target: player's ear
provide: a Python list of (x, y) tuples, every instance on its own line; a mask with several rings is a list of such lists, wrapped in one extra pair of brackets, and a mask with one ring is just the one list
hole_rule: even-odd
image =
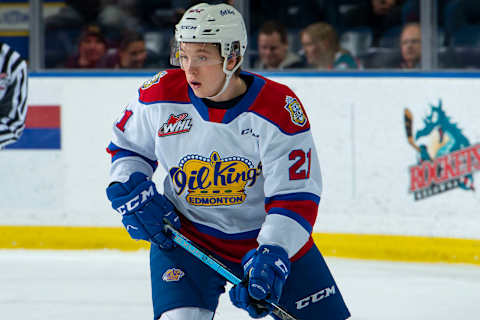
[(227, 66), (227, 70), (233, 70), (236, 65), (240, 62), (240, 57), (238, 56), (234, 55), (228, 59)]

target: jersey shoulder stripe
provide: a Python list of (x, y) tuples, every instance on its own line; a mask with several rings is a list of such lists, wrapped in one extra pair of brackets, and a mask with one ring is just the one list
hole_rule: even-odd
[(277, 126), (281, 131), (289, 135), (300, 133), (310, 130), (310, 125), (305, 111), (299, 99), (291, 89), (287, 86), (263, 77), (259, 75), (253, 74), (254, 76), (259, 77), (265, 80), (265, 84), (254, 102), (250, 107), (248, 111), (254, 113)]
[(170, 69), (158, 73), (152, 78), (144, 82), (142, 86), (139, 89), (139, 102), (146, 104), (150, 104), (162, 102), (185, 103), (189, 103), (190, 101), (188, 94), (188, 87), (184, 72), (182, 69)]

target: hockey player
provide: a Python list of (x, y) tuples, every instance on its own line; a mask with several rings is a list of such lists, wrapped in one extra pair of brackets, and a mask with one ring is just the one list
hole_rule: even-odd
[(26, 99), (27, 101), (27, 65), (25, 61), (18, 53), (5, 43), (0, 42), (0, 149), (18, 140), (23, 132), (27, 108)]
[[(299, 100), (289, 88), (260, 76), (239, 70), (248, 44), (243, 17), (234, 7), (224, 4), (215, 5), (199, 4), (188, 9), (176, 27), (175, 36), (176, 42), (172, 49), (172, 63), (182, 68), (162, 71), (143, 84), (134, 100), (128, 105), (113, 126), (113, 139), (107, 150), (112, 155), (111, 182), (106, 192), (114, 208), (122, 215), (122, 221), (132, 238), (151, 241), (150, 264), (154, 319), (168, 320), (211, 320), (217, 307), (219, 295), (225, 291), (225, 279), (177, 246), (164, 233), (165, 221), (208, 250), (246, 281), (230, 290), (230, 298), (234, 305), (245, 310), (255, 319), (271, 314), (271, 309), (263, 307), (259, 301), (267, 299), (278, 303), (300, 319), (346, 319), (350, 315), (332, 275), (311, 237), (322, 187), (320, 168), (307, 117)], [(168, 173), (164, 180), (164, 194), (158, 193), (151, 178), (158, 164)]]

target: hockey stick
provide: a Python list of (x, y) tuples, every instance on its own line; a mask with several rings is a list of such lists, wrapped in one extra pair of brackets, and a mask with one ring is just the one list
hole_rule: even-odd
[[(174, 242), (183, 248), (188, 252), (200, 260), (209, 267), (225, 278), (228, 281), (234, 285), (237, 285), (243, 281), (236, 276), (235, 276), (231, 270), (215, 258), (208, 254), (199, 246), (183, 235), (178, 231), (168, 224), (165, 225), (166, 232)], [(270, 301), (266, 301), (262, 302), (268, 304), (273, 307), (272, 313), (283, 320), (298, 320), (279, 305)]]

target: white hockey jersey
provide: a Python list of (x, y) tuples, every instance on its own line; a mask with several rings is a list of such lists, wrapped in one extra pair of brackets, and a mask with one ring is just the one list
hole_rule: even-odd
[(252, 73), (242, 72), (242, 76), (252, 77), (253, 81), (244, 97), (233, 107), (226, 109), (208, 108), (200, 98), (196, 97), (187, 82), (183, 71), (179, 69), (162, 71), (145, 83), (139, 90), (137, 99), (128, 105), (113, 127), (113, 139), (107, 150), (112, 156), (111, 181), (125, 182), (132, 172), (139, 171), (151, 177), (159, 163), (168, 173), (164, 181), (165, 196), (177, 207), (182, 224), (181, 231), (192, 239), (213, 252), (237, 263), (247, 251), (261, 244), (279, 245), (286, 249), (291, 259), (296, 260), (312, 246), (311, 232), (315, 222), (322, 187), (320, 168), (307, 116), (299, 100), (288, 87)]

